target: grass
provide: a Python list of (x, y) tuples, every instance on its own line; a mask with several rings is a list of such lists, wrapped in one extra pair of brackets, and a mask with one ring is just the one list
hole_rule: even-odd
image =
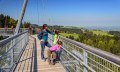
[(61, 33), (59, 34), (65, 37), (69, 36), (68, 37), (71, 35), (72, 37), (73, 35), (76, 40), (78, 38), (78, 34), (73, 33), (71, 34), (65, 33)]
[(103, 35), (112, 37), (114, 35), (112, 35), (107, 32), (103, 31), (93, 30), (93, 32), (92, 30), (93, 34), (99, 35)]
[[(99, 35), (103, 35), (112, 37), (115, 36), (108, 33), (109, 32), (95, 30), (90, 30), (94, 33), (93, 34)], [(68, 38), (71, 34), (72, 37), (73, 35), (76, 40), (78, 38), (78, 34), (74, 33), (60, 33), (62, 36), (67, 37), (68, 35)]]

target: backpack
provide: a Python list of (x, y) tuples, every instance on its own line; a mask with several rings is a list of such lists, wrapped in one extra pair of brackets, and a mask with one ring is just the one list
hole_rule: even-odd
[(38, 32), (38, 36), (37, 34), (39, 40), (41, 40), (43, 36), (43, 31), (39, 36), (39, 34)]

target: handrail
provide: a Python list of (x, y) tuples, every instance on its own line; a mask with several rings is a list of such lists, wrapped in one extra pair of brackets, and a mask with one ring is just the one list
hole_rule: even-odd
[(29, 37), (28, 31), (25, 31), (16, 35), (14, 35), (1, 41), (0, 42), (0, 51), (1, 49), (0, 53), (1, 51), (0, 60), (1, 63), (0, 64), (0, 71), (9, 71), (13, 69), (16, 64), (16, 63), (20, 58), (22, 53), (26, 47), (27, 44), (29, 40), (28, 41)]
[(116, 64), (120, 66), (120, 57), (117, 56), (112, 54), (113, 53), (106, 52), (101, 50), (87, 45), (73, 40), (60, 36), (60, 38), (62, 38), (67, 41), (80, 47), (86, 50), (87, 51), (89, 51), (97, 55), (110, 61), (115, 63)]
[[(8, 29), (2, 28), (0, 28), (0, 30), (12, 30), (12, 28), (6, 28)], [(28, 29), (29, 28), (25, 28), (23, 29)], [(14, 27), (13, 29), (15, 29)], [(22, 29), (24, 28), (20, 28)]]
[(16, 35), (12, 36), (0, 41), (0, 46), (1, 46), (7, 43), (13, 39), (19, 36), (28, 32), (28, 31), (29, 30), (25, 31)]
[(73, 57), (78, 61), (84, 66), (93, 72), (95, 72), (95, 71), (86, 65), (78, 58), (73, 54), (67, 50), (63, 47), (62, 48), (63, 50), (67, 52), (67, 53)]
[[(8, 48), (10, 49), (8, 50), (4, 53), (2, 55), (0, 58), (0, 59), (4, 56), (12, 49), (20, 42), (16, 42), (17, 43), (12, 46), (13, 47)], [(25, 36), (20, 40), (18, 41), (21, 41)]]

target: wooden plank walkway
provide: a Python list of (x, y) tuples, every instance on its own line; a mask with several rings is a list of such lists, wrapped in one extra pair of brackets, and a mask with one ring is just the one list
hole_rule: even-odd
[[(24, 52), (23, 53), (21, 58), (15, 70), (15, 72), (66, 72), (62, 65), (59, 63), (54, 64), (56, 65), (49, 65), (47, 61), (46, 62), (41, 60), (40, 56), (40, 52), (41, 48), (40, 49), (41, 45), (40, 47), (40, 41), (38, 40), (36, 35), (32, 36), (36, 38), (36, 42), (37, 48), (35, 49), (33, 49), (33, 42), (34, 42), (30, 37), (30, 40)], [(46, 54), (47, 48), (45, 48), (45, 57), (48, 57), (46, 56), (47, 52)]]

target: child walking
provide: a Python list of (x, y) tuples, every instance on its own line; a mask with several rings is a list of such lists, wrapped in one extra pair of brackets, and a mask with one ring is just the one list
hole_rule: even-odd
[(55, 30), (53, 40), (53, 45), (56, 45), (59, 40), (59, 31), (57, 30)]
[[(56, 58), (56, 53), (59, 49), (60, 51), (60, 49), (62, 45), (62, 41), (58, 41), (57, 44), (49, 48), (47, 52), (48, 58), (48, 62), (49, 64), (53, 64), (54, 66)], [(51, 59), (51, 57), (52, 57), (52, 58)]]

